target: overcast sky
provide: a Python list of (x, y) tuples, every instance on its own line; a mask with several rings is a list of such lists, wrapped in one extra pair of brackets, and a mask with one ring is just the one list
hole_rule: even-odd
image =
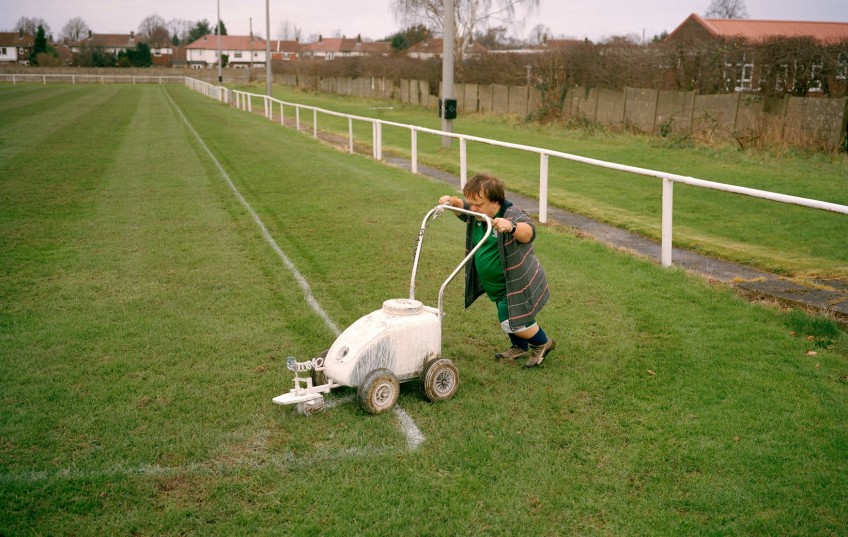
[[(534, 26), (541, 23), (550, 28), (552, 37), (583, 38), (598, 41), (610, 36), (631, 34), (648, 39), (664, 31), (671, 32), (691, 13), (704, 14), (711, 0), (541, 0), (541, 10), (529, 19), (523, 28), (511, 33), (515, 37), (526, 38)], [(19, 17), (38, 17), (47, 21), (55, 38), (68, 20), (80, 16), (95, 33), (127, 33), (137, 30), (141, 21), (150, 14), (157, 14), (167, 21), (174, 19), (193, 21), (208, 19), (214, 26), (219, 0), (1, 0), (0, 31), (11, 31)], [(278, 39), (281, 24), (287, 20), (301, 29), (304, 42), (312, 35), (354, 37), (358, 35), (375, 40), (381, 39), (401, 29), (404, 25), (393, 17), (391, 0), (268, 0), (270, 11), (270, 36)], [(745, 5), (750, 19), (768, 19), (848, 22), (848, 2), (844, 0), (746, 0)], [(252, 27), (255, 34), (265, 36), (266, 0), (220, 0), (221, 17), (230, 35), (247, 35)]]

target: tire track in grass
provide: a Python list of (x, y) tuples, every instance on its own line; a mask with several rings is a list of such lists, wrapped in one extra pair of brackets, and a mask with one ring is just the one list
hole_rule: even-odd
[[(334, 335), (338, 336), (341, 332), (335, 323), (316, 300), (306, 279), (276, 242), (259, 216), (237, 188), (224, 168), (208, 147), (185, 115), (166, 89), (162, 87), (163, 91), (174, 109), (212, 161), (236, 197), (258, 227), (266, 241), (293, 275), (304, 293), (304, 298), (309, 305), (322, 319)], [(394, 410), (400, 426), (407, 439), (407, 443), (410, 450), (414, 450), (424, 442), (425, 438), (409, 414), (396, 404)]]

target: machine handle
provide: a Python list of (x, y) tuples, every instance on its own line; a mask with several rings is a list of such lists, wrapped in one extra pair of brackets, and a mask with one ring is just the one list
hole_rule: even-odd
[(451, 205), (444, 204), (438, 205), (429, 211), (424, 218), (419, 232), (413, 264), (410, 288), (410, 299), (414, 299), (416, 274), (425, 231), (430, 222), (436, 218), (446, 210), (475, 217), (480, 217), (487, 223), (487, 229), (483, 237), (465, 257), (447, 278), (440, 288), (438, 299), (438, 309), (439, 319), (443, 314), (443, 296), (446, 287), (474, 255), (493, 230), (493, 223), (491, 218), (487, 215), (462, 208), (458, 208)]

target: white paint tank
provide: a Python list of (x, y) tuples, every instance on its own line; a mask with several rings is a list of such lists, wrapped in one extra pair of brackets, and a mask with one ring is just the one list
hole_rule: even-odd
[(422, 302), (412, 299), (391, 299), (384, 302), (382, 308), (359, 319), (347, 328), (333, 343), (325, 360), (325, 375), (342, 385), (357, 387), (369, 372), (379, 368), (389, 369), (402, 381), (420, 376), (423, 365), (426, 361), (441, 354), (441, 327), (437, 309), (423, 306)]

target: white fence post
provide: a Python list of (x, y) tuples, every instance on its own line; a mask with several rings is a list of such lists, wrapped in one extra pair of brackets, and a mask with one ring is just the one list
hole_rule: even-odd
[(418, 173), (417, 158), (417, 131), (414, 127), (411, 130), (411, 171), (414, 175)]
[(540, 187), (539, 210), (539, 220), (542, 224), (547, 222), (547, 206), (548, 188), (549, 166), (549, 155), (545, 153), (540, 153)]
[(300, 131), (300, 107), (296, 105), (295, 104), (296, 114), (296, 130)]
[(353, 119), (350, 117), (348, 117), (348, 145), (349, 153), (353, 154), (354, 150), (354, 144), (353, 123)]
[(317, 113), (317, 109), (313, 109), (313, 137), (317, 139), (318, 137), (318, 130), (317, 119), (318, 115)]
[(466, 138), (462, 137), (460, 139), (460, 186), (463, 190), (467, 182), (467, 142)]
[(280, 123), (281, 125), (285, 125), (284, 116), (285, 118), (284, 111), (284, 106), (283, 102), (280, 102)]
[(661, 265), (669, 268), (672, 264), (672, 226), (673, 204), (673, 188), (674, 182), (667, 178), (663, 178), (662, 205), (661, 242)]
[(378, 121), (376, 124), (377, 126), (377, 160), (382, 161), (382, 123)]

